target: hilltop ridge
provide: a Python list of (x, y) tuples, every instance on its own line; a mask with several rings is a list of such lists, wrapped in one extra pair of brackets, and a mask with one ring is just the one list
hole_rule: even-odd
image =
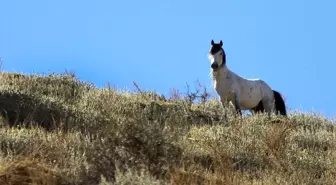
[(110, 87), (98, 88), (89, 82), (83, 82), (72, 74), (50, 74), (44, 75), (34, 74), (28, 75), (1, 72), (0, 77), (0, 109), (2, 117), (0, 132), (0, 184), (87, 184), (116, 185), (131, 184), (258, 184), (332, 184), (336, 181), (335, 126), (330, 120), (316, 114), (291, 113), (287, 118), (273, 115), (269, 117), (263, 114), (251, 116), (247, 115), (241, 120), (234, 115), (234, 111), (229, 107), (223, 108), (218, 101), (207, 97), (206, 92), (195, 91), (185, 95), (176, 93), (169, 97), (165, 97), (155, 92), (143, 90), (138, 87), (138, 92), (119, 91)]

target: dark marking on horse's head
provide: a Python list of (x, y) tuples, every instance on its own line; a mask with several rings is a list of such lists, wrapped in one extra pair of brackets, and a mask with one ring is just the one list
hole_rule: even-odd
[(222, 47), (223, 45), (223, 43), (221, 39), (220, 43), (214, 43), (213, 39), (211, 42), (211, 44), (212, 46), (210, 50), (210, 54), (214, 55), (215, 54), (219, 51), (222, 50), (224, 51)]
[(211, 66), (212, 69), (217, 69), (218, 68), (218, 64), (216, 63), (212, 63)]
[(221, 39), (219, 43), (215, 43), (212, 39), (211, 44), (212, 46), (210, 50), (209, 54), (213, 55), (220, 51), (222, 51), (223, 55), (222, 54), (223, 60), (222, 66), (223, 65), (227, 64), (226, 63), (226, 55), (224, 49), (222, 48), (223, 44), (222, 40)]

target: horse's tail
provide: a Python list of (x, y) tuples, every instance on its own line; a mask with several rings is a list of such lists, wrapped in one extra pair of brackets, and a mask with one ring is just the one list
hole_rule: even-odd
[(276, 113), (281, 113), (279, 114), (286, 116), (286, 114), (287, 116), (285, 103), (280, 93), (274, 90), (273, 90), (275, 101), (275, 105)]

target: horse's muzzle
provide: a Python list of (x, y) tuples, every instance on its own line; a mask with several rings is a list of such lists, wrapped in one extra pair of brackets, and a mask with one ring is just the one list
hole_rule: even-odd
[(218, 69), (218, 64), (216, 63), (212, 63), (211, 66), (211, 68), (215, 70)]

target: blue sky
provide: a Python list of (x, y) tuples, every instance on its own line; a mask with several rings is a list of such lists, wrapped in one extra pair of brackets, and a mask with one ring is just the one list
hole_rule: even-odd
[(30, 73), (35, 72), (41, 73), (73, 71), (83, 80), (89, 80), (101, 87), (109, 81), (114, 86), (120, 88), (132, 88), (132, 81), (136, 81), (141, 87), (167, 94), (170, 88), (178, 88), (184, 91), (186, 82), (192, 85), (198, 80), (212, 90), (209, 74), (210, 68), (207, 56), (212, 38), (216, 41), (223, 40), (227, 56), (227, 64), (230, 69), (243, 77), (263, 79), (273, 88), (286, 96), (287, 105), (292, 109), (314, 110), (328, 116), (336, 115), (335, 103), (336, 55), (335, 49), (336, 37), (335, 11), (336, 1), (330, 0), (315, 1), (311, 0), (287, 0), (277, 1), (263, 0), (205, 1), (197, 0), (141, 1), (129, 0), (121, 1), (99, 0), (101, 1), (73, 0), (69, 1), (63, 0), (37, 0), (23, 1), (0, 1), (0, 56), (4, 63), (5, 71)]

